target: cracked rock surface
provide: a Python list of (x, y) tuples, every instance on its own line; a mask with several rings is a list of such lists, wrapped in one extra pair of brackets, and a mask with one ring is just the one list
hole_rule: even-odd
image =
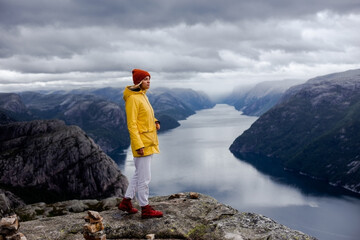
[[(182, 193), (174, 195), (154, 197), (150, 199), (150, 203), (155, 209), (163, 211), (165, 217), (153, 219), (141, 219), (140, 213), (129, 215), (117, 209), (117, 205), (120, 201), (120, 198), (112, 199), (113, 206), (110, 209), (108, 203), (106, 210), (99, 212), (103, 218), (104, 229), (107, 239), (145, 239), (147, 234), (155, 234), (155, 239), (216, 239), (257, 240), (261, 239), (282, 240), (296, 239), (301, 240), (314, 240), (315, 238), (277, 223), (270, 219), (261, 215), (252, 213), (242, 213), (231, 207), (223, 204), (219, 202), (215, 199), (206, 195), (199, 194), (198, 198), (191, 198), (189, 193)], [(67, 215), (52, 217), (46, 217), (31, 221), (21, 222), (21, 230), (29, 240), (36, 239), (67, 239), (71, 240), (82, 239), (82, 234), (84, 222), (84, 218), (88, 212), (71, 213), (69, 212), (63, 212)], [(140, 209), (134, 200), (134, 207)]]

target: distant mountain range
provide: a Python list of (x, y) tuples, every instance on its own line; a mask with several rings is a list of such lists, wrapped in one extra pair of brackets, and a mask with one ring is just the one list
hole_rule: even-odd
[(158, 88), (151, 91), (148, 95), (151, 103), (157, 116), (169, 116), (177, 120), (183, 120), (190, 116), (194, 114), (196, 110), (206, 109), (214, 107), (214, 104), (205, 93), (195, 91), (191, 89), (181, 89), (177, 88), (173, 89), (162, 88)]
[(252, 155), (270, 158), (286, 168), (302, 174), (327, 181), (331, 184), (345, 188), (360, 194), (360, 69), (322, 76), (312, 79), (303, 84), (295, 86), (286, 91), (282, 98), (277, 104), (264, 114), (247, 130), (232, 143), (230, 150), (238, 157), (245, 159)]
[(13, 93), (0, 93), (0, 115), (2, 120), (5, 123), (9, 121), (10, 122), (18, 120), (24, 121), (31, 120), (32, 118), (31, 114), (28, 110), (21, 98), (20, 95)]
[(242, 111), (244, 115), (255, 116), (259, 116), (267, 111), (276, 104), (285, 92), (288, 89), (292, 86), (305, 82), (301, 80), (282, 80), (280, 81), (270, 81), (262, 82), (252, 86), (241, 86), (235, 87), (232, 93), (228, 96), (222, 99), (221, 102), (234, 106), (238, 111)]
[(32, 92), (25, 92), (20, 93), (20, 97), (27, 109), (33, 119), (60, 119), (65, 121), (69, 125), (76, 125), (81, 128), (98, 143), (106, 153), (111, 154), (117, 151), (121, 151), (129, 146), (129, 142), (128, 133), (126, 127), (126, 118), (124, 108), (120, 105), (106, 100), (96, 95), (74, 94), (43, 94)]
[[(73, 90), (68, 92), (62, 91), (50, 93), (25, 92), (19, 93), (0, 93), (0, 124), (4, 124), (16, 121), (27, 121), (37, 119), (59, 119), (64, 120), (66, 124), (79, 126), (107, 153), (111, 156), (115, 156), (128, 147), (130, 143), (126, 123), (123, 95), (123, 88), (103, 88), (101, 89)], [(170, 89), (162, 88), (153, 90), (148, 93), (149, 99), (153, 105), (156, 116), (161, 122), (161, 131), (165, 131), (179, 126), (178, 120), (182, 120), (195, 113), (196, 110), (213, 107), (214, 103), (203, 93), (197, 92), (190, 89)]]

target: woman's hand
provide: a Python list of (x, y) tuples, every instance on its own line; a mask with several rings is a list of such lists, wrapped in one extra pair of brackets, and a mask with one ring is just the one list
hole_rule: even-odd
[(160, 130), (160, 123), (158, 122), (156, 122), (156, 129), (159, 130)]
[(136, 151), (138, 154), (142, 156), (143, 154), (144, 156), (144, 148), (139, 148), (141, 149), (137, 149)]

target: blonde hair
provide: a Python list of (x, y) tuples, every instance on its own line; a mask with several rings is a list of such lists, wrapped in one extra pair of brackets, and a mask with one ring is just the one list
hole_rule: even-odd
[(140, 88), (141, 85), (143, 81), (144, 80), (140, 81), (141, 82), (135, 85), (131, 86), (130, 87), (131, 90)]

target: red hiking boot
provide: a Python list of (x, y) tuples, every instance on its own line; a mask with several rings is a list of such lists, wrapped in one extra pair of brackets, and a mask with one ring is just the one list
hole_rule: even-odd
[(138, 212), (138, 210), (137, 209), (132, 207), (131, 199), (123, 198), (122, 202), (119, 204), (118, 209), (124, 211), (128, 212), (130, 214), (134, 214)]
[(156, 218), (163, 217), (163, 213), (160, 211), (155, 210), (149, 205), (145, 205), (147, 206), (142, 207), (142, 212), (141, 217), (144, 218)]

